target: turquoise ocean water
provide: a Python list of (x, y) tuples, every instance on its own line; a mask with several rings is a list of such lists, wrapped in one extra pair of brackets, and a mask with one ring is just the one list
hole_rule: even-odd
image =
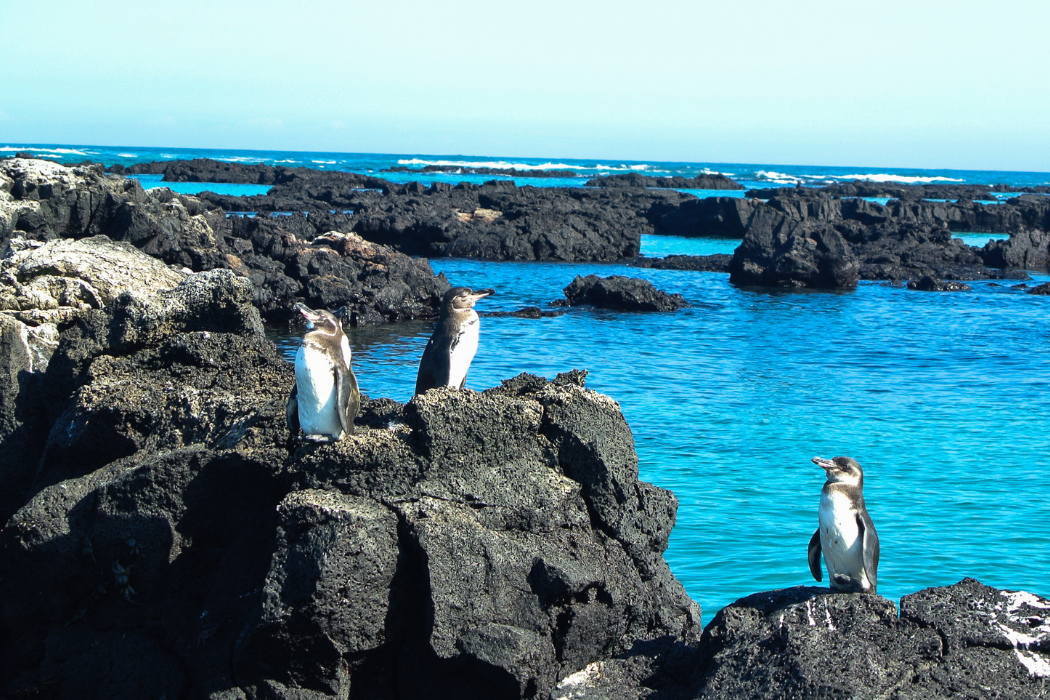
[[(974, 282), (970, 293), (923, 293), (869, 282), (847, 292), (744, 290), (730, 285), (726, 274), (637, 269), (610, 264), (526, 263), (439, 259), (431, 264), (457, 285), (495, 288), (498, 295), (478, 303), (484, 310), (512, 310), (524, 305), (546, 306), (578, 274), (625, 274), (649, 279), (662, 290), (682, 293), (693, 306), (671, 314), (634, 314), (578, 308), (551, 319), (486, 318), (467, 386), (478, 391), (524, 371), (549, 376), (574, 368), (589, 369), (588, 386), (618, 400), (635, 435), (642, 478), (675, 492), (681, 504), (666, 558), (691, 595), (702, 604), (706, 623), (720, 607), (754, 591), (811, 583), (805, 548), (815, 527), (823, 472), (809, 461), (812, 456), (853, 455), (865, 469), (867, 502), (883, 546), (878, 591), (890, 598), (972, 576), (990, 585), (1050, 594), (1050, 361), (1050, 298), (1023, 294), (1008, 283)], [(404, 161), (459, 161), (502, 167), (573, 165), (583, 174), (619, 171), (692, 175), (708, 170), (731, 173), (746, 184), (765, 185), (806, 175), (920, 178), (934, 182), (1049, 184), (1050, 174), (719, 164), (633, 163), (449, 156), (324, 154), (46, 146), (38, 151), (72, 163), (87, 158), (105, 163), (201, 156), (372, 171)], [(412, 394), (417, 362), (433, 326), (431, 322), (349, 330), (357, 376), (364, 393), (406, 401)], [(738, 242), (646, 236), (644, 255), (730, 253)], [(440, 175), (428, 179), (488, 181), (493, 176)], [(958, 234), (970, 245), (983, 245), (989, 234)], [(522, 180), (521, 184), (564, 186), (583, 182)], [(290, 357), (298, 339), (274, 336)], [(0, 150), (24, 150), (24, 144), (6, 144)], [(1036, 283), (1050, 279), (1046, 274), (1032, 273)]]

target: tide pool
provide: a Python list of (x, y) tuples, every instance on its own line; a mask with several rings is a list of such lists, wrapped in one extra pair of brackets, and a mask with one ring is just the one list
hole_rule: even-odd
[[(1049, 593), (1050, 553), (1050, 487), (1046, 352), (1050, 338), (1050, 299), (1010, 289), (1008, 284), (973, 282), (971, 293), (923, 293), (869, 282), (849, 292), (739, 290), (723, 274), (641, 269), (599, 264), (491, 262), (439, 258), (430, 262), (455, 285), (496, 288), (498, 295), (479, 302), (479, 310), (512, 310), (524, 305), (547, 306), (577, 274), (624, 274), (648, 279), (662, 290), (682, 293), (694, 306), (671, 314), (622, 313), (581, 307), (550, 319), (482, 318), (481, 345), (466, 384), (478, 391), (525, 371), (549, 377), (576, 367), (589, 370), (587, 386), (617, 399), (635, 435), (642, 479), (673, 491), (679, 499), (678, 519), (666, 557), (672, 569), (703, 608), (705, 623), (724, 605), (752, 592), (811, 583), (805, 548), (816, 526), (823, 472), (809, 461), (812, 456), (851, 455), (865, 468), (867, 504), (882, 542), (878, 592), (890, 598), (971, 576), (993, 586)], [(349, 329), (356, 375), (365, 394), (410, 399), (418, 361), (434, 323)], [(673, 239), (646, 237), (642, 249), (649, 254), (704, 253), (675, 247)], [(298, 338), (276, 338), (290, 358)], [(700, 241), (710, 245), (735, 246), (735, 241)]]
[(241, 196), (264, 195), (271, 189), (272, 185), (266, 185), (227, 183), (177, 182), (163, 182), (163, 175), (155, 174), (146, 174), (130, 176), (139, 180), (145, 190), (163, 187), (169, 188), (174, 192), (181, 194), (195, 195), (207, 191), (222, 195)]

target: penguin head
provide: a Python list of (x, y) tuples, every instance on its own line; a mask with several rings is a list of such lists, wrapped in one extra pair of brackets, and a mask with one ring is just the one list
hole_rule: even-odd
[(342, 327), (340, 319), (345, 309), (341, 309), (334, 313), (324, 310), (312, 310), (304, 304), (300, 302), (295, 307), (302, 315), (305, 318), (308, 330), (313, 331), (318, 330), (330, 334), (335, 334), (342, 331)]
[(858, 462), (851, 457), (839, 456), (831, 460), (815, 456), (811, 461), (825, 470), (828, 482), (836, 482), (859, 487), (863, 482), (863, 472)]
[(483, 289), (475, 291), (468, 287), (455, 287), (446, 292), (444, 297), (442, 306), (444, 311), (449, 312), (473, 308), (476, 301), (484, 297), (495, 294), (493, 289)]

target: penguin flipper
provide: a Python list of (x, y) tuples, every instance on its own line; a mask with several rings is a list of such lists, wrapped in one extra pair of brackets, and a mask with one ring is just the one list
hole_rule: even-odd
[(300, 425), (298, 409), (297, 390), (297, 384), (294, 380), (286, 405), (286, 421), (292, 438), (296, 437), (300, 431)]
[(818, 528), (812, 536), (808, 546), (808, 560), (811, 573), (817, 582), (822, 582), (821, 555), (822, 551), (821, 546), (820, 531)]
[(344, 368), (338, 364), (335, 368), (338, 416), (344, 434), (348, 435), (353, 432), (354, 420), (360, 411), (360, 395), (356, 377), (350, 368)]
[(415, 394), (422, 394), (430, 389), (448, 385), (450, 366), (448, 359), (450, 347), (438, 348), (433, 336), (428, 341), (421, 359), (417, 375)]
[(871, 587), (870, 592), (874, 594), (877, 590), (877, 571), (879, 560), (879, 541), (873, 524), (866, 510), (856, 516), (862, 542), (863, 561), (865, 574)]

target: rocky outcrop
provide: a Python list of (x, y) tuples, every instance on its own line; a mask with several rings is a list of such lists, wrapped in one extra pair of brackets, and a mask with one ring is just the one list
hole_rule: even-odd
[(636, 173), (606, 175), (592, 179), (585, 184), (589, 187), (623, 187), (646, 188), (701, 189), (714, 190), (745, 190), (742, 185), (721, 174), (706, 174), (690, 178), (678, 176), (649, 176)]
[(1026, 290), (1026, 293), (1030, 294), (1039, 295), (1050, 295), (1050, 281), (1036, 286)]
[(884, 183), (861, 180), (815, 187), (805, 187), (801, 186), (752, 189), (747, 191), (746, 196), (764, 199), (779, 197), (855, 197), (886, 198), (902, 200), (931, 200), (935, 199), (948, 200), (995, 200), (994, 192), (1009, 192), (1028, 191), (1024, 188), (1018, 189), (1003, 185), (994, 186), (975, 184), (912, 184), (888, 182)]
[(204, 200), (186, 195), (177, 195), (165, 188), (144, 191), (136, 180), (104, 175), (99, 166), (69, 168), (46, 161), (14, 159), (0, 162), (0, 239), (16, 234), (39, 241), (105, 235), (114, 240), (127, 242), (161, 261), (192, 271), (228, 268), (254, 282), (256, 305), (269, 321), (287, 320), (296, 301), (303, 301), (314, 308), (347, 306), (354, 323), (380, 323), (436, 316), (448, 280), (434, 275), (428, 263), (351, 235), (350, 215), (327, 209), (284, 216), (231, 217)]
[(440, 165), (427, 165), (420, 167), (396, 166), (379, 170), (383, 173), (441, 173), (462, 174), (495, 175), (507, 176), (517, 178), (574, 178), (580, 176), (577, 172), (570, 170), (501, 168), (470, 166)]
[(851, 247), (838, 230), (830, 226), (811, 228), (802, 227), (789, 220), (783, 220), (772, 226), (752, 229), (735, 252), (729, 266), (731, 283), (748, 286), (810, 287), (817, 288), (851, 288), (856, 286), (859, 278), (860, 264)]
[(952, 238), (951, 231), (944, 227), (888, 222), (866, 224), (856, 220), (842, 220), (835, 224), (825, 224), (809, 219), (801, 219), (767, 208), (757, 210), (749, 222), (747, 235), (735, 252), (730, 266), (731, 282), (746, 285), (845, 288), (856, 286), (857, 279), (880, 280), (904, 280), (925, 277), (961, 280), (984, 279), (1024, 279), (1028, 276), (1022, 271), (987, 268), (978, 250)]
[(830, 594), (824, 589), (804, 587), (751, 595), (720, 611), (705, 630), (702, 650), (704, 677), (694, 698), (807, 698), (846, 697), (859, 699), (891, 697), (912, 698), (1044, 698), (1050, 695), (1050, 620), (1047, 615), (1050, 603), (1031, 594), (997, 590), (968, 578), (953, 586), (927, 589), (901, 599), (900, 617), (892, 601), (874, 595)]
[(478, 314), (483, 317), (511, 317), (531, 319), (536, 319), (561, 316), (566, 312), (562, 311), (556, 311), (542, 310), (538, 307), (532, 306), (526, 306), (514, 311), (493, 311), (487, 312), (479, 311)]
[(1050, 267), (1050, 232), (1035, 230), (1022, 230), (1011, 234), (1008, 240), (999, 240), (989, 241), (980, 253), (986, 265), (1001, 268), (1044, 269)]
[(617, 275), (602, 277), (592, 274), (585, 277), (578, 276), (563, 290), (567, 299), (556, 301), (554, 305), (568, 306), (589, 305), (602, 308), (631, 311), (672, 311), (688, 306), (682, 294), (670, 294), (654, 288), (652, 284), (646, 280)]
[(562, 681), (551, 697), (555, 700), (744, 700), (847, 698), (862, 700), (891, 697), (937, 700), (962, 697), (1031, 700), (1050, 698), (1050, 602), (1033, 594), (989, 588), (970, 578), (952, 586), (926, 589), (902, 598), (899, 613), (893, 602), (875, 595), (833, 593), (824, 588), (802, 587), (752, 594), (721, 610), (706, 628), (698, 648), (667, 641), (637, 645), (632, 653), (594, 663)]
[(103, 236), (77, 240), (57, 240), (44, 244), (19, 238), (8, 241), (8, 254), (0, 260), (0, 395), (0, 521), (4, 520), (27, 487), (31, 475), (26, 465), (35, 463), (32, 445), (41, 439), (39, 413), (43, 406), (32, 402), (31, 397), (40, 391), (39, 384), (58, 345), (60, 331), (93, 309), (101, 309), (113, 303), (122, 295), (133, 290), (159, 291), (176, 287), (187, 276), (146, 255), (127, 243), (115, 243)]
[(432, 257), (465, 257), (502, 260), (613, 261), (639, 254), (641, 235), (654, 230), (649, 218), (658, 208), (675, 206), (685, 195), (675, 192), (656, 192), (520, 187), (506, 181), (474, 186), (462, 183), (454, 188), (434, 186), (409, 195), (354, 194), (352, 199), (340, 200), (339, 205), (355, 207), (354, 230), (366, 239), (389, 245), (407, 253)]
[(162, 174), (164, 182), (201, 182), (269, 185), (296, 183), (302, 187), (335, 186), (382, 189), (390, 185), (389, 181), (361, 174), (301, 167), (272, 166), (263, 164), (235, 163), (203, 158), (196, 159), (138, 163), (126, 167), (118, 164), (107, 168), (108, 172), (119, 175)]
[(907, 282), (907, 288), (911, 290), (926, 291), (972, 291), (970, 286), (960, 282), (940, 280), (929, 276), (924, 276), (919, 279)]
[(485, 392), (437, 390), (406, 403), (365, 399), (356, 434), (334, 445), (290, 441), (283, 410), (293, 371), (262, 334), (251, 285), (227, 269), (187, 275), (174, 289), (155, 293), (127, 292), (101, 309), (90, 309), (63, 333), (49, 367), (30, 397), (42, 425), (24, 469), (30, 485), (0, 534), (0, 692), (13, 696), (48, 693), (61, 698), (87, 692), (93, 697), (240, 697), (507, 698), (546, 697), (562, 678), (590, 664), (628, 651), (635, 642), (669, 637), (683, 644), (696, 644), (700, 613), (662, 559), (677, 508), (673, 494), (640, 481), (632, 435), (616, 402), (583, 388), (583, 372), (567, 373), (552, 381), (524, 374)]
[(680, 270), (712, 272), (728, 272), (732, 254), (712, 254), (699, 256), (691, 255), (672, 255), (654, 258), (646, 257), (640, 257), (623, 262), (628, 265), (634, 267), (657, 269)]

